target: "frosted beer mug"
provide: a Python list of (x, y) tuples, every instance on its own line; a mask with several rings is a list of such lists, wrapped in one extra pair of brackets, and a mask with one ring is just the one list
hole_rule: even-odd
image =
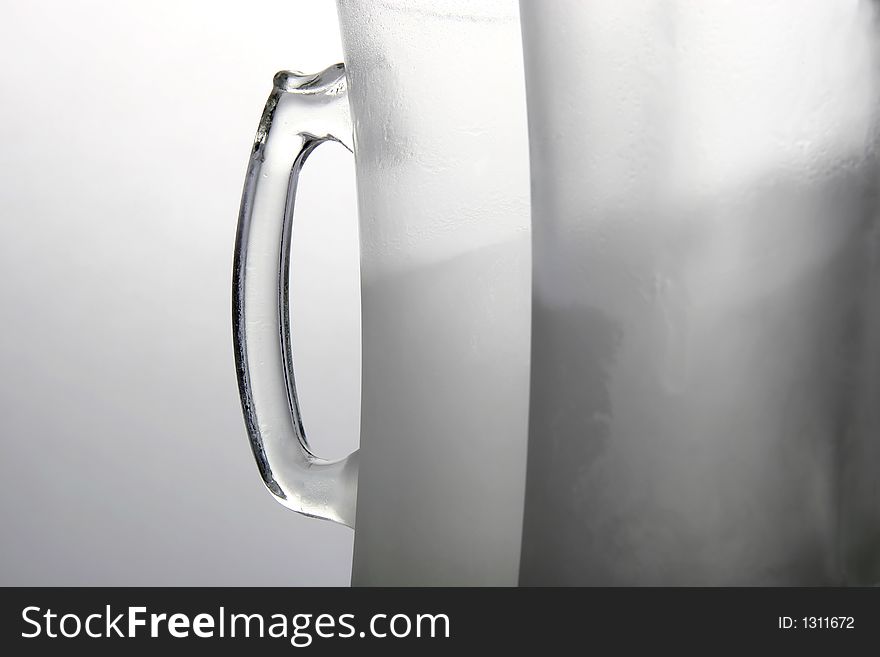
[[(242, 202), (233, 281), (233, 324), (239, 384), (247, 429), (264, 482), (277, 499), (295, 511), (356, 527), (352, 575), (353, 584), (515, 584), (518, 577), (527, 441), (530, 273), (528, 151), (520, 33), (516, 1), (338, 0), (345, 63), (315, 75), (279, 73), (259, 126)], [(307, 442), (308, 409), (298, 409), (288, 323), (288, 261), (298, 175), (313, 148), (332, 139), (354, 150), (358, 188), (362, 293), (362, 419), (359, 451), (335, 463), (314, 456)]]
[(674, 585), (860, 585), (880, 583), (880, 224), (878, 218), (880, 87), (880, 24), (875, 1), (821, 0), (766, 2), (567, 0), (521, 1), (531, 158), (533, 250), (533, 313), (529, 447), (521, 571), (521, 584)]

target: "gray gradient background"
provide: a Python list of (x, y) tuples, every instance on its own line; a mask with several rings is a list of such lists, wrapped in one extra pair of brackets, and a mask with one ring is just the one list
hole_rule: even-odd
[[(342, 57), (333, 2), (285, 0), (247, 2), (3, 0), (0, 4), (0, 145), (0, 307), (2, 311), (0, 402), (0, 585), (346, 585), (349, 581), (353, 533), (348, 528), (298, 516), (280, 506), (263, 490), (245, 435), (234, 376), (230, 322), (231, 263), (239, 196), (253, 135), (275, 71), (286, 67), (316, 72)], [(359, 310), (353, 161), (341, 147), (329, 144), (315, 152), (303, 177), (294, 245), (293, 297), (295, 358), (306, 427), (317, 452), (338, 457), (356, 446), (359, 409)]]

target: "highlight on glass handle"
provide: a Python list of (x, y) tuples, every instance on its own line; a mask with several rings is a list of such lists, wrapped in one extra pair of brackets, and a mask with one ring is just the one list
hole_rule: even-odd
[(338, 64), (314, 75), (283, 71), (277, 74), (260, 122), (250, 158), (240, 210), (233, 267), (233, 335), (237, 376), (245, 423), (259, 471), (267, 488), (283, 505), (305, 515), (327, 519), (354, 527), (357, 486), (357, 451), (340, 460), (324, 460), (312, 454), (306, 438), (296, 392), (290, 334), (288, 277), (292, 226), (299, 175), (309, 154), (322, 142), (338, 141), (352, 151), (352, 130), (347, 97), (344, 65)]

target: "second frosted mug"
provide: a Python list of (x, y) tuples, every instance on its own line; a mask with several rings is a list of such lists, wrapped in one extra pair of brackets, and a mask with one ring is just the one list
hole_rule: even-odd
[(801, 2), (602, 1), (524, 2), (521, 6), (530, 128), (534, 255), (534, 301), (529, 453), (521, 578), (523, 584), (749, 584), (770, 585), (865, 584), (880, 581), (880, 502), (874, 482), (880, 469), (880, 240), (878, 220), (878, 120), (880, 116), (880, 37), (875, 3), (833, 0)]

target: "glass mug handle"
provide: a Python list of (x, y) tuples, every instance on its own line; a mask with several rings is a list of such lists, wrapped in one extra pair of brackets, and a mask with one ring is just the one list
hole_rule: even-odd
[(316, 457), (308, 446), (297, 399), (290, 337), (288, 277), (293, 215), (299, 174), (311, 151), (325, 141), (338, 141), (352, 151), (352, 130), (347, 97), (344, 65), (337, 64), (313, 76), (289, 71), (278, 73), (261, 119), (250, 158), (240, 209), (233, 268), (233, 335), (237, 375), (244, 418), (253, 452), (266, 487), (283, 505), (305, 515), (331, 520), (354, 527), (357, 487), (358, 451), (335, 462)]

